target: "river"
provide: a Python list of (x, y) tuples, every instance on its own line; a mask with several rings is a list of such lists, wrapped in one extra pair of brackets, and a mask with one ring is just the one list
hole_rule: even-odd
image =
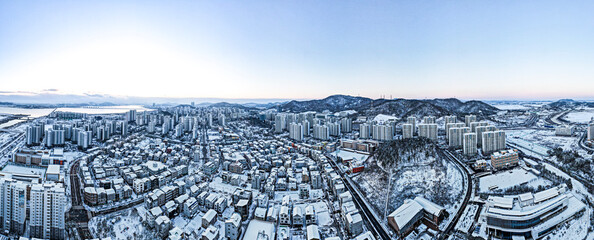
[[(36, 109), (26, 108), (0, 107), (0, 118), (2, 117), (1, 115), (14, 115), (19, 114), (28, 115), (29, 117), (36, 118), (46, 116), (54, 110), (58, 111), (69, 112), (83, 113), (90, 114), (111, 114), (124, 113), (130, 110), (137, 110), (138, 112), (149, 111), (153, 111), (153, 109), (147, 109), (142, 106), (138, 105), (122, 105), (120, 106), (93, 106), (87, 107), (65, 108), (40, 108)], [(0, 128), (7, 128), (12, 126), (25, 120), (21, 119), (14, 119), (1, 124), (0, 123)]]

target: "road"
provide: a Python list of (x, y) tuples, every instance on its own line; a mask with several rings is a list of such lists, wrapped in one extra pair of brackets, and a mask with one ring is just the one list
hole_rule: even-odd
[(335, 161), (333, 157), (327, 155), (328, 159), (332, 166), (339, 174), (345, 185), (353, 197), (354, 202), (357, 207), (361, 210), (362, 217), (368, 227), (373, 233), (373, 235), (385, 240), (391, 239), (387, 231), (381, 223), (372, 212), (369, 207), (361, 196), (359, 192), (352, 185), (350, 179), (345, 174), (338, 166)]
[(579, 147), (589, 152), (594, 151), (594, 148), (591, 148), (585, 145), (584, 142), (586, 140), (587, 134), (585, 133), (584, 132), (578, 142)]
[(565, 111), (553, 114), (552, 116), (546, 119), (546, 123), (547, 122), (554, 125), (561, 125), (565, 123), (566, 123), (566, 121), (560, 118), (562, 116), (570, 112), (570, 110), (566, 110), (568, 111)]
[(69, 212), (66, 213), (66, 219), (67, 225), (72, 226), (76, 229), (79, 237), (83, 239), (91, 239), (92, 237), (88, 227), (88, 223), (90, 214), (83, 206), (83, 198), (81, 193), (82, 189), (80, 185), (80, 181), (77, 172), (78, 172), (80, 159), (77, 159), (71, 166), (69, 170), (70, 180), (70, 185), (72, 202), (72, 206)]
[(466, 179), (466, 187), (467, 185), (466, 195), (462, 204), (458, 211), (452, 220), (443, 232), (438, 237), (438, 239), (445, 239), (450, 236), (452, 231), (456, 225), (464, 211), (470, 199), (472, 191), (472, 181), (471, 176), (466, 166), (450, 152), (446, 150), (439, 149), (438, 151), (442, 156), (458, 165), (460, 169), (462, 169)]

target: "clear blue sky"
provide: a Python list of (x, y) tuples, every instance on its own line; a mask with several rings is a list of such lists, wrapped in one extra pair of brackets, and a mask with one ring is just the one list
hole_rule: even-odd
[(594, 98), (594, 1), (251, 1), (0, 1), (0, 80), (3, 92), (78, 94), (105, 94), (119, 96), (164, 97), (269, 98), (317, 98), (339, 93), (377, 98), (381, 95), (408, 98), (456, 97), (466, 99), (517, 99)]

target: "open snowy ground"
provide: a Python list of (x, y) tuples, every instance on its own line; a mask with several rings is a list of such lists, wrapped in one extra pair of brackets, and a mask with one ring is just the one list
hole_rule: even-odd
[[(514, 141), (515, 138), (523, 140), (550, 148), (560, 147), (566, 150), (578, 149), (577, 142), (579, 140), (575, 137), (569, 137), (555, 136), (554, 130), (536, 130), (528, 129), (526, 130), (509, 130), (505, 132), (507, 136), (510, 141)], [(537, 148), (536, 144), (534, 147)]]
[(375, 121), (381, 124), (387, 121), (394, 121), (398, 120), (398, 118), (393, 116), (381, 114), (379, 114), (373, 118), (373, 121)]
[(501, 110), (525, 110), (530, 108), (530, 106), (526, 106), (521, 104), (515, 104), (509, 103), (511, 104), (495, 104), (491, 105)]
[(570, 112), (562, 118), (570, 122), (579, 123), (586, 123), (590, 122), (591, 119), (594, 118), (594, 109), (583, 109), (585, 110), (578, 111), (574, 111)]
[(479, 192), (493, 192), (489, 190), (490, 187), (495, 186), (502, 190), (518, 185), (526, 184), (532, 187), (536, 188), (539, 186), (550, 186), (551, 182), (545, 179), (540, 178), (531, 172), (525, 170), (521, 168), (515, 168), (508, 171), (504, 171), (491, 175), (486, 176), (479, 179)]
[(143, 224), (140, 216), (136, 208), (132, 208), (113, 213), (94, 217), (89, 222), (89, 228), (93, 237), (105, 238), (110, 237), (113, 239), (153, 239), (157, 236), (153, 231), (149, 229)]

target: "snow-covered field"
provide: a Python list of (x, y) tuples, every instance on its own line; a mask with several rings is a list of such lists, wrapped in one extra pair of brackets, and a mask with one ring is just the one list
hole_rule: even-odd
[(132, 208), (109, 214), (93, 217), (89, 222), (89, 229), (94, 237), (105, 238), (110, 237), (113, 239), (155, 239), (156, 235), (153, 231), (144, 226), (136, 208)]
[(379, 123), (381, 123), (392, 120), (397, 120), (398, 118), (393, 116), (381, 114), (378, 114), (378, 115), (374, 117), (373, 121), (375, 121)]
[(585, 110), (577, 111), (573, 111), (565, 115), (563, 118), (564, 119), (570, 122), (581, 123), (587, 123), (594, 118), (594, 109), (587, 109)]
[(501, 110), (523, 110), (531, 108), (529, 107), (524, 105), (518, 104), (495, 104), (491, 105)]
[(497, 186), (499, 189), (504, 190), (508, 188), (526, 183), (530, 186), (536, 188), (539, 186), (546, 186), (551, 184), (551, 182), (547, 180), (538, 177), (532, 173), (525, 170), (521, 168), (516, 168), (508, 171), (500, 172), (496, 174), (486, 176), (479, 179), (479, 192), (493, 192), (488, 189), (493, 186)]
[(536, 144), (532, 147), (538, 148), (538, 145), (542, 145), (549, 148), (553, 148), (560, 147), (566, 150), (578, 149), (577, 143), (578, 139), (574, 137), (567, 137), (555, 136), (554, 130), (539, 130), (527, 129), (525, 130), (510, 130), (506, 131), (507, 139), (511, 142), (515, 142), (517, 137), (517, 139), (521, 139)]

